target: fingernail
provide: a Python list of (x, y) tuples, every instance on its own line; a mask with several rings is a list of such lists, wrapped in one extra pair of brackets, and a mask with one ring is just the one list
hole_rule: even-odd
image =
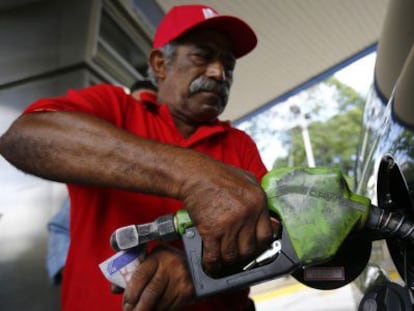
[(131, 311), (133, 310), (133, 306), (130, 304), (129, 303), (125, 303), (123, 306), (123, 311)]

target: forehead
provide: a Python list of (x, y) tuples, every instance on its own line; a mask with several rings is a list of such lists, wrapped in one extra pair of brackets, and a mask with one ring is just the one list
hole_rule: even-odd
[(189, 32), (184, 35), (177, 40), (178, 43), (185, 44), (190, 44), (198, 46), (205, 46), (234, 56), (232, 44), (226, 35), (215, 30), (209, 29), (197, 29)]

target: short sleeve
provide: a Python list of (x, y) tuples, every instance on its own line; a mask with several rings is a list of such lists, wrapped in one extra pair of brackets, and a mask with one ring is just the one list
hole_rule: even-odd
[(243, 148), (244, 160), (244, 165), (246, 166), (246, 170), (247, 170), (255, 174), (258, 180), (261, 181), (262, 177), (267, 173), (267, 170), (261, 158), (260, 154), (256, 145), (254, 141), (246, 134), (245, 143)]
[(120, 125), (127, 112), (128, 106), (132, 99), (121, 87), (105, 84), (99, 84), (97, 85), (77, 90), (73, 89), (70, 90), (63, 96), (52, 98), (46, 98), (38, 100), (26, 108), (23, 113), (26, 113), (42, 111), (63, 111), (82, 112), (90, 114), (106, 120), (114, 124)]

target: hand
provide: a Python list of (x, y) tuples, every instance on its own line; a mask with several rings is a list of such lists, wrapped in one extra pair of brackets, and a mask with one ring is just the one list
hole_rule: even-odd
[(187, 181), (183, 186), (182, 196), (184, 204), (194, 224), (197, 228), (203, 241), (203, 265), (207, 272), (214, 273), (218, 272), (223, 265), (239, 261), (251, 260), (253, 254), (257, 254), (268, 247), (273, 233), (268, 212), (266, 195), (254, 176), (240, 169), (215, 161), (210, 161), (209, 165), (205, 163), (197, 167), (198, 172), (188, 177)]
[(123, 296), (123, 311), (165, 310), (176, 310), (193, 301), (194, 291), (190, 274), (187, 267), (184, 254), (180, 251), (168, 245), (162, 244), (155, 248), (153, 252), (146, 257), (140, 264), (128, 283)]

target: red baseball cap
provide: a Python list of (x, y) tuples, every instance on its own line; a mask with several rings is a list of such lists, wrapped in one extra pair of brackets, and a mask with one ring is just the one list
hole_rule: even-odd
[(227, 15), (221, 15), (216, 11), (210, 7), (203, 5), (182, 5), (173, 7), (164, 17), (160, 23), (155, 34), (153, 44), (153, 48), (159, 48), (163, 46), (191, 30), (199, 28), (214, 29), (226, 34), (232, 42), (234, 50), (234, 54), (236, 58), (240, 58), (254, 49), (257, 43), (257, 38), (254, 32), (250, 26), (242, 20), (236, 17)]

